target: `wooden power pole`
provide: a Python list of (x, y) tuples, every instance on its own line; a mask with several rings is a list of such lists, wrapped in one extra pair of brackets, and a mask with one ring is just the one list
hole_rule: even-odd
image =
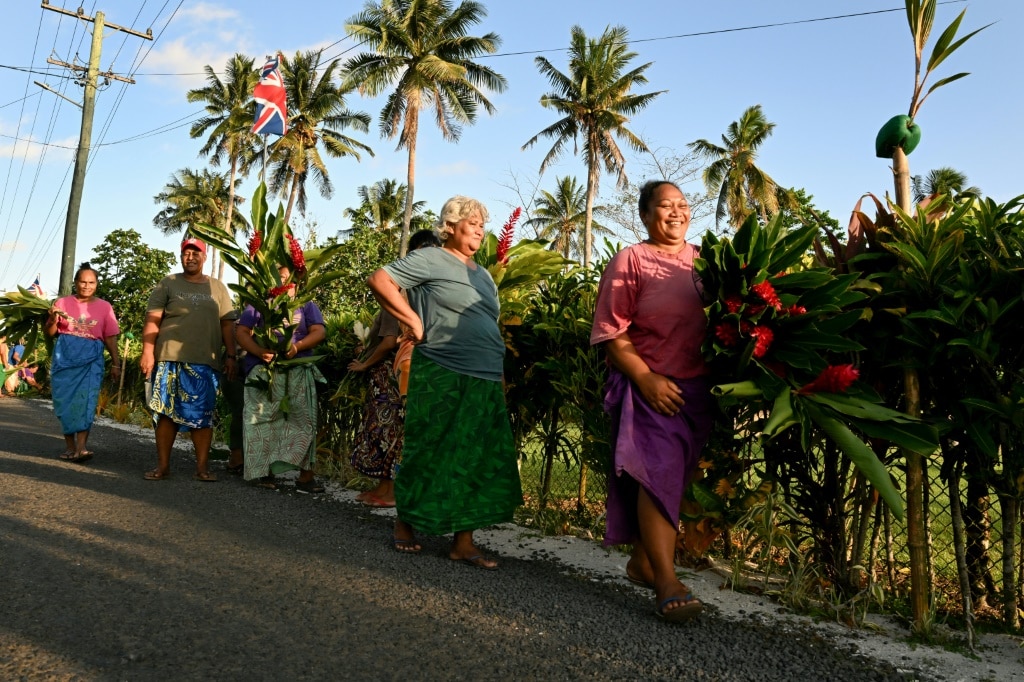
[(104, 13), (98, 12), (91, 18), (85, 15), (82, 7), (75, 11), (49, 5), (49, 0), (42, 0), (42, 8), (94, 23), (88, 67), (84, 67), (49, 58), (47, 62), (80, 72), (84, 84), (84, 93), (81, 128), (65, 225), (59, 285), (59, 296), (70, 295), (75, 263), (75, 256), (79, 215), (90, 148), (97, 86), (99, 76), (131, 83), (135, 81), (108, 72), (101, 74), (99, 70), (104, 27), (152, 40), (152, 30), (143, 33), (105, 22)]

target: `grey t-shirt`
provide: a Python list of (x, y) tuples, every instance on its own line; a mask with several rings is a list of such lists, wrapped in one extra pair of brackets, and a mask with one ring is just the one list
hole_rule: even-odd
[(149, 298), (147, 311), (162, 311), (162, 317), (155, 347), (155, 360), (160, 361), (174, 361), (208, 365), (219, 371), (222, 366), (219, 352), (223, 342), (221, 321), (234, 320), (237, 316), (228, 290), (222, 282), (211, 277), (199, 283), (188, 282), (182, 273), (167, 276), (157, 284)]
[(410, 304), (423, 321), (425, 339), (416, 347), (425, 357), (451, 371), (487, 380), (501, 381), (505, 348), (497, 323), (499, 308), (496, 285), (487, 271), (479, 266), (472, 268), (439, 247), (415, 250), (404, 258), (387, 265), (384, 269), (400, 287), (407, 290)]

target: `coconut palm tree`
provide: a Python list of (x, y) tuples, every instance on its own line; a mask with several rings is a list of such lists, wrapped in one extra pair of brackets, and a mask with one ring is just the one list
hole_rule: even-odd
[(688, 147), (701, 157), (712, 162), (704, 171), (703, 178), (707, 191), (718, 196), (715, 218), (716, 224), (728, 216), (730, 223), (736, 230), (751, 212), (758, 211), (763, 221), (779, 211), (780, 206), (796, 208), (795, 203), (787, 191), (756, 165), (758, 149), (773, 132), (775, 125), (766, 119), (759, 104), (745, 110), (739, 120), (731, 123), (723, 136), (721, 147), (703, 138), (690, 143)]
[[(154, 197), (154, 202), (163, 206), (152, 222), (166, 235), (184, 231), (188, 235), (190, 226), (199, 222), (216, 226), (221, 224), (228, 210), (229, 198), (232, 194), (227, 174), (214, 173), (207, 169), (201, 171), (186, 168), (176, 171), (162, 191)], [(244, 232), (248, 230), (248, 224), (238, 208), (245, 200), (236, 196), (232, 212), (231, 230)]]
[(312, 178), (323, 198), (332, 197), (333, 187), (320, 150), (335, 158), (352, 156), (359, 160), (361, 150), (373, 155), (371, 147), (346, 135), (342, 131), (351, 128), (361, 132), (368, 132), (370, 119), (367, 113), (350, 111), (346, 106), (345, 95), (350, 91), (334, 80), (341, 62), (334, 60), (322, 68), (320, 64), (322, 49), (296, 53), (291, 61), (282, 61), (282, 77), (287, 94), (288, 130), (273, 146), (269, 185), (271, 190), (288, 197), (285, 218), (286, 223), (290, 221), (293, 208), (297, 207), (304, 216), (306, 205), (306, 181)]
[(380, 129), (383, 136), (393, 140), (398, 135), (398, 148), (408, 150), (406, 202), (402, 226), (400, 255), (405, 255), (413, 216), (416, 154), (420, 110), (433, 109), (436, 123), (445, 141), (458, 141), (462, 125), (474, 123), (478, 107), (491, 114), (495, 110), (483, 91), (503, 92), (507, 85), (504, 76), (471, 60), (481, 55), (495, 53), (501, 40), (494, 32), (478, 37), (467, 35), (470, 29), (487, 15), (482, 3), (465, 0), (456, 7), (448, 0), (382, 0), (368, 2), (363, 11), (348, 20), (345, 29), (348, 35), (369, 46), (374, 51), (359, 54), (346, 62), (347, 83), (358, 88), (361, 94), (372, 97), (390, 92), (380, 114)]
[[(223, 81), (209, 64), (204, 67), (207, 77), (205, 86), (188, 91), (187, 98), (190, 103), (204, 102), (206, 115), (194, 123), (190, 130), (190, 136), (194, 139), (207, 135), (206, 141), (200, 151), (201, 156), (209, 156), (212, 166), (217, 167), (226, 159), (230, 166), (227, 209), (220, 222), (226, 230), (231, 228), (229, 217), (234, 211), (234, 190), (238, 174), (246, 175), (258, 156), (258, 136), (252, 133), (255, 105), (252, 94), (258, 79), (253, 58), (237, 53), (227, 62)], [(224, 264), (221, 260), (217, 276), (223, 278)]]
[[(343, 216), (351, 221), (354, 226), (364, 226), (375, 230), (384, 231), (401, 228), (407, 196), (407, 187), (393, 179), (383, 179), (370, 186), (361, 186), (357, 192), (361, 202), (357, 208), (348, 208), (343, 211)], [(413, 203), (413, 226), (419, 226), (422, 213), (426, 205), (425, 200)]]
[(983, 192), (977, 187), (968, 185), (967, 175), (951, 167), (942, 167), (928, 171), (926, 176), (912, 176), (912, 188), (915, 204), (930, 196), (942, 194), (954, 199), (965, 197), (977, 197)]
[(550, 81), (553, 91), (542, 96), (540, 102), (543, 107), (554, 110), (563, 117), (527, 141), (521, 149), (527, 149), (542, 138), (552, 138), (554, 142), (541, 164), (540, 173), (559, 158), (566, 145), (571, 141), (575, 147), (581, 137), (583, 157), (588, 170), (586, 196), (583, 257), (585, 267), (590, 267), (593, 240), (592, 235), (594, 202), (598, 193), (600, 168), (603, 163), (606, 172), (616, 174), (618, 186), (622, 187), (629, 181), (625, 173), (625, 160), (615, 139), (624, 140), (634, 151), (649, 152), (647, 145), (626, 127), (630, 117), (645, 108), (663, 91), (641, 94), (632, 94), (633, 87), (648, 83), (644, 73), (651, 63), (630, 69), (630, 62), (638, 55), (627, 48), (628, 31), (624, 26), (608, 27), (598, 39), (588, 38), (579, 25), (571, 29), (568, 73), (559, 72), (545, 57), (535, 57), (535, 63), (542, 74)]
[[(573, 253), (579, 255), (583, 252), (587, 202), (585, 190), (579, 184), (575, 177), (568, 176), (556, 179), (556, 188), (553, 193), (545, 190), (540, 191), (532, 212), (533, 217), (524, 223), (537, 231), (538, 238), (550, 240), (553, 248), (559, 251), (567, 260)], [(592, 220), (591, 227), (593, 233), (604, 234), (613, 234), (611, 230)], [(593, 211), (599, 213), (604, 210), (604, 206), (594, 206)]]

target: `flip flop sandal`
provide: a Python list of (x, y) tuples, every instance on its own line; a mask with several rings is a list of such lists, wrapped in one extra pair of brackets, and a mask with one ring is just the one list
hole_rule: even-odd
[[(690, 620), (699, 616), (703, 610), (703, 603), (691, 593), (687, 593), (685, 597), (673, 596), (659, 602), (656, 608), (655, 613), (659, 618), (667, 622), (678, 623)], [(680, 605), (666, 612), (665, 607), (675, 602), (680, 602)]]
[(631, 583), (645, 588), (650, 590), (654, 590), (656, 589), (654, 584), (641, 578), (639, 578), (631, 574), (627, 570), (626, 575), (626, 579)]
[(192, 478), (194, 481), (203, 482), (217, 482), (218, 479), (216, 475), (208, 472), (196, 472)]
[(400, 553), (411, 554), (416, 554), (420, 552), (422, 548), (415, 539), (403, 539), (393, 538), (392, 541), (394, 549)]
[(458, 559), (459, 563), (472, 567), (490, 571), (498, 570), (498, 564), (490, 565), (487, 563), (488, 559), (480, 554), (469, 557)]
[(225, 466), (225, 471), (230, 474), (239, 475), (243, 474), (244, 463), (240, 463), (235, 465), (227, 464)]
[(378, 508), (392, 508), (396, 506), (394, 502), (388, 502), (377, 496), (372, 494), (368, 494), (362, 499), (362, 504), (369, 507)]
[(66, 458), (66, 461), (73, 463), (79, 464), (83, 464), (87, 462), (93, 458), (93, 453), (90, 451), (83, 451), (82, 453)]
[(164, 480), (170, 477), (170, 472), (162, 472), (157, 469), (153, 469), (155, 470), (148, 471), (143, 474), (143, 479), (151, 481), (159, 481)]

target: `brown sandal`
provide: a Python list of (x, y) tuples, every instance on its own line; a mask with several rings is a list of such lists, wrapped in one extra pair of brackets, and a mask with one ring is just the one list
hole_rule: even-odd
[(158, 481), (166, 479), (170, 477), (170, 471), (160, 471), (159, 469), (155, 469), (145, 472), (143, 475), (143, 479), (151, 481)]

